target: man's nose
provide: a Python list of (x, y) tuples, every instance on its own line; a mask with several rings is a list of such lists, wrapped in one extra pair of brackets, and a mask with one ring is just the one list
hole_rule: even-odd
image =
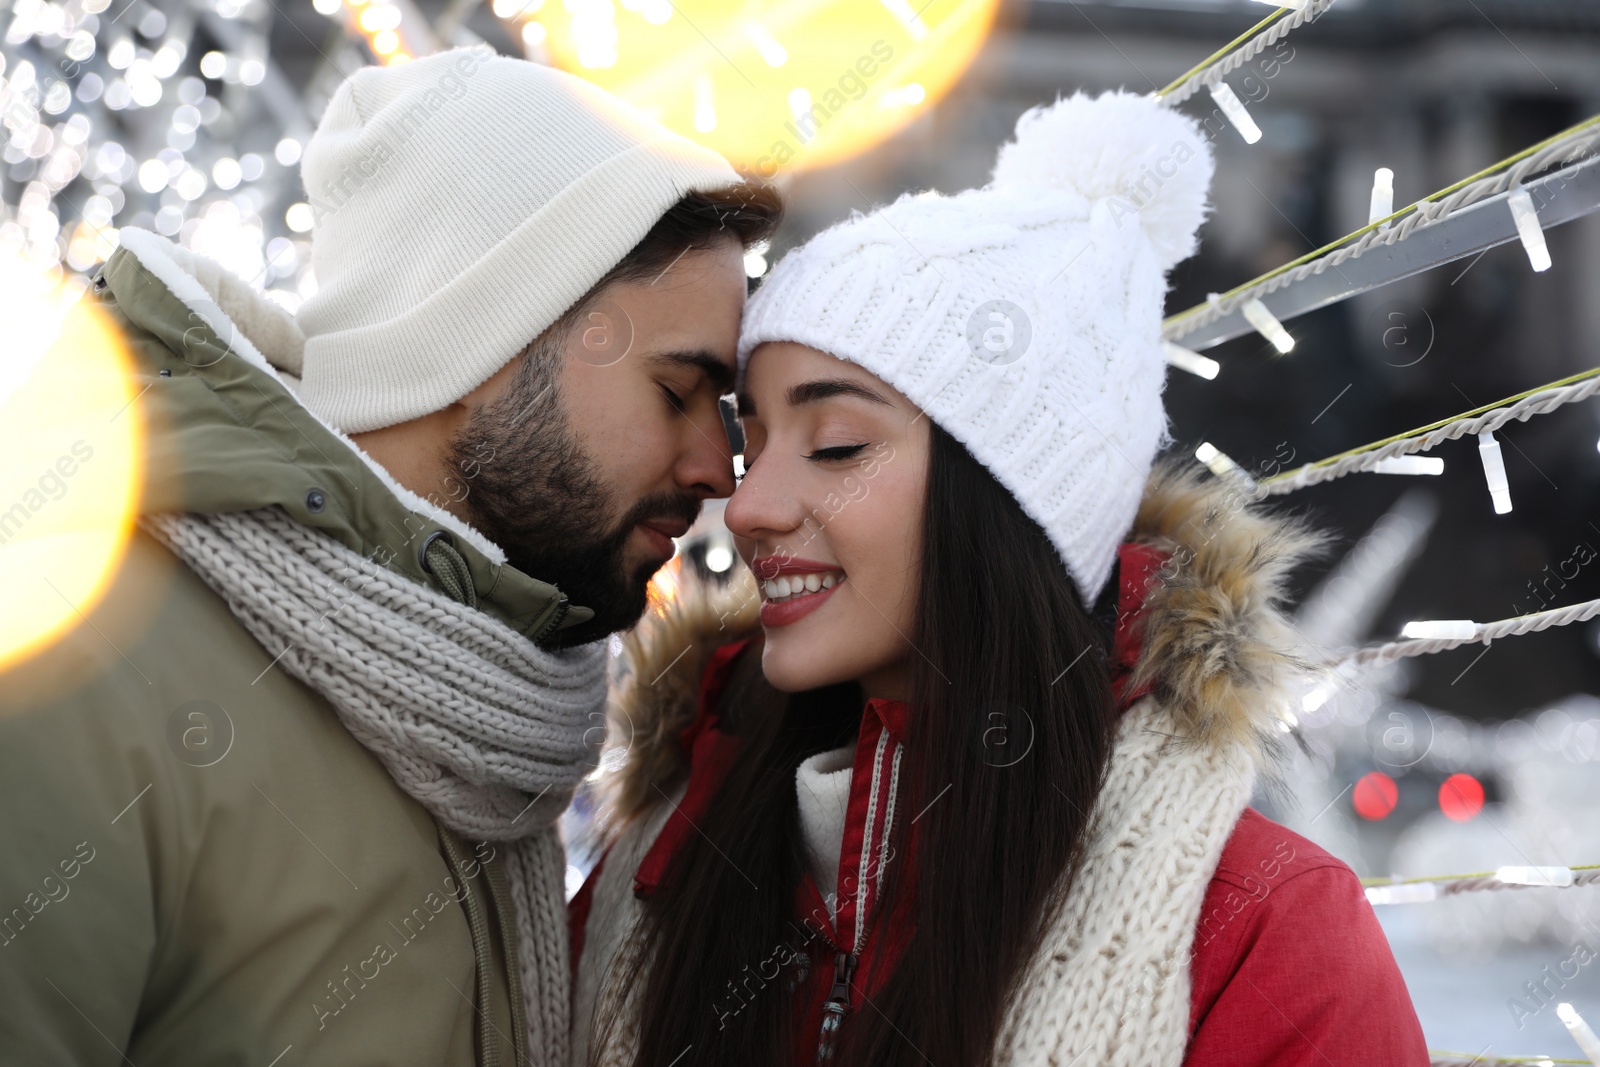
[(688, 420), (683, 451), (675, 473), (679, 485), (705, 499), (718, 499), (732, 496), (735, 486), (731, 446), (718, 408), (714, 408), (709, 416), (702, 415)]

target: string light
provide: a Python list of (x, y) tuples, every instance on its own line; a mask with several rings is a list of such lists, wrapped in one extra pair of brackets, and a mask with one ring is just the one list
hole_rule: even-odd
[(1435, 640), (1471, 640), (1477, 633), (1477, 623), (1470, 620), (1426, 620), (1408, 622), (1402, 629), (1401, 637), (1408, 639)]
[(1375, 171), (1369, 206), (1369, 225), (1385, 219), (1394, 212), (1394, 192), (1393, 183), (1394, 173), (1391, 168), (1381, 167)]
[(1600, 1038), (1570, 1003), (1562, 1002), (1557, 1005), (1557, 1015), (1581, 1050), (1592, 1064), (1600, 1065)]
[(1538, 216), (1530, 195), (1525, 187), (1518, 183), (1508, 191), (1507, 202), (1520, 240), (1535, 272), (1542, 272), (1551, 268), (1552, 262)]
[(1251, 144), (1257, 143), (1262, 138), (1262, 132), (1236, 94), (1226, 82), (1220, 81), (1209, 87), (1209, 93), (1230, 123), (1234, 126), (1246, 143)]
[(1444, 469), (1444, 462), (1442, 458), (1413, 455), (1389, 457), (1381, 460), (1371, 469), (1376, 473), (1406, 475), (1434, 476), (1442, 474)]
[(1490, 492), (1495, 513), (1500, 514), (1509, 513), (1512, 509), (1507, 478), (1500, 445), (1490, 429), (1478, 434), (1480, 458), (1484, 469), (1487, 485)]
[(1571, 868), (1563, 866), (1501, 866), (1495, 873), (1496, 878), (1509, 885), (1546, 886), (1563, 888), (1573, 885), (1573, 873)]
[(1295, 340), (1282, 324), (1258, 298), (1252, 298), (1241, 306), (1241, 313), (1251, 326), (1270, 342), (1280, 354), (1288, 354), (1295, 346)]
[(1162, 350), (1169, 364), (1205, 379), (1214, 380), (1220, 372), (1220, 365), (1217, 361), (1171, 342), (1162, 341)]

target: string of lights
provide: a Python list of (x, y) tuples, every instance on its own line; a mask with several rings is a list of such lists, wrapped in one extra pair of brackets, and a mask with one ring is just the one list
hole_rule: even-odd
[(1577, 1065), (1581, 1067), (1592, 1067), (1592, 1061), (1585, 1059), (1556, 1058), (1540, 1055), (1502, 1057), (1443, 1050), (1430, 1050), (1431, 1067), (1490, 1067), (1518, 1065), (1537, 1067), (1546, 1067), (1550, 1065)]
[(1295, 7), (1282, 7), (1206, 58), (1155, 93), (1163, 102), (1172, 106), (1180, 104), (1202, 89), (1217, 85), (1224, 77), (1306, 22), (1315, 20), (1334, 4), (1337, 0), (1312, 0), (1312, 2)]
[(1600, 884), (1600, 864), (1564, 866), (1503, 866), (1495, 871), (1398, 879), (1362, 878), (1369, 902), (1376, 904), (1421, 902), (1462, 893), (1532, 888), (1570, 888)]
[(1221, 477), (1233, 478), (1251, 496), (1281, 495), (1359, 472), (1379, 470), (1398, 458), (1429, 450), (1443, 442), (1493, 431), (1513, 421), (1523, 421), (1600, 393), (1600, 366), (1375, 442), (1369, 443), (1264, 479), (1254, 480), (1239, 466), (1209, 443), (1197, 448), (1197, 457)]
[(1375, 247), (1390, 246), (1408, 239), (1416, 230), (1438, 224), (1469, 205), (1519, 186), (1526, 177), (1591, 156), (1600, 144), (1600, 115), (1593, 116), (1410, 205), (1371, 221), (1366, 226), (1197, 305), (1168, 317), (1163, 325), (1163, 339), (1173, 343), (1235, 311), (1247, 311), (1251, 302), (1309, 277), (1333, 269)]
[(1418, 636), (1372, 645), (1335, 657), (1333, 662), (1365, 667), (1375, 666), (1404, 658), (1446, 651), (1467, 644), (1488, 644), (1499, 638), (1520, 635), (1587, 621), (1600, 615), (1600, 599), (1595, 599), (1488, 623), (1480, 623), (1469, 620), (1450, 620), (1409, 623), (1404, 632)]

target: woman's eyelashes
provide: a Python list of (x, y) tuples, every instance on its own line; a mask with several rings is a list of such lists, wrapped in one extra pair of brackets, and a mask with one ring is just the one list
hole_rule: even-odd
[(868, 447), (866, 443), (851, 445), (830, 447), (818, 449), (802, 458), (813, 461), (826, 462), (835, 462), (853, 459)]

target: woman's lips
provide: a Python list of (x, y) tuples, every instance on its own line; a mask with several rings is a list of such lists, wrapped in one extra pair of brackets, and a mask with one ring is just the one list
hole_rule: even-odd
[(842, 574), (842, 569), (836, 564), (810, 560), (785, 554), (777, 554), (754, 558), (749, 565), (759, 582), (769, 580), (785, 575), (834, 572)]
[(838, 565), (786, 556), (773, 555), (752, 560), (752, 569), (756, 575), (762, 600), (760, 618), (763, 626), (772, 627), (790, 625), (818, 609), (846, 579), (845, 573)]

